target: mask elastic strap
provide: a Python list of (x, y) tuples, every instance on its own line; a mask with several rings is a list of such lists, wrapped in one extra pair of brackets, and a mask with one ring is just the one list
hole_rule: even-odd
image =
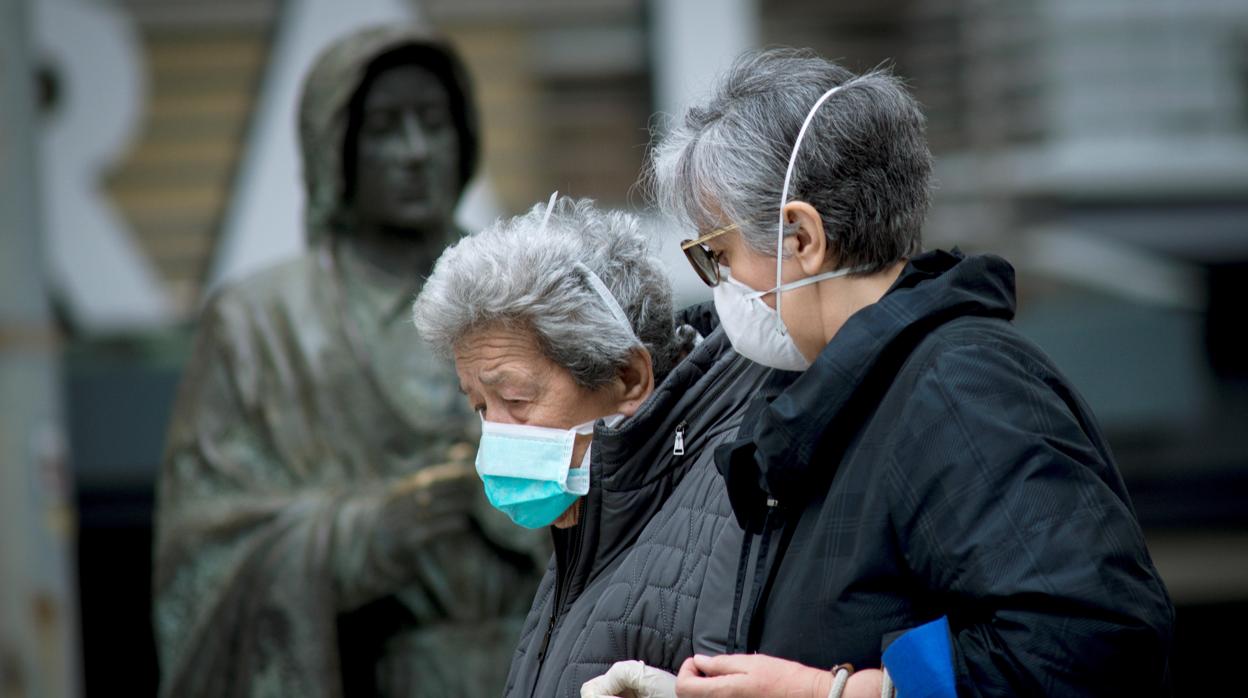
[(578, 435), (590, 435), (594, 434), (596, 423), (600, 420), (594, 419), (587, 422), (571, 427), (571, 431)]
[[(583, 263), (578, 261), (574, 266), (583, 272), (591, 287), (604, 303), (615, 319), (630, 333), (637, 344), (641, 344), (621, 306), (605, 284), (590, 268)], [(558, 192), (554, 191), (551, 196), (538, 234), (544, 232), (546, 228), (558, 196)]]
[[(852, 84), (855, 80), (851, 80), (845, 83), (833, 87), (826, 91), (815, 103), (808, 112), (796, 138), (787, 167), (780, 201), (777, 250), (776, 279), (776, 310), (778, 314), (781, 309), (781, 288), (783, 253), (783, 244), (785, 221), (784, 207), (786, 203), (792, 175), (799, 149), (805, 134), (817, 111), (831, 96), (844, 87)], [(786, 327), (783, 331), (788, 332)]]
[(556, 190), (551, 194), (545, 214), (538, 232), (539, 235), (544, 232), (550, 219), (555, 204), (558, 196), (558, 191)]
[(856, 267), (840, 269), (822, 273), (786, 284), (781, 285), (767, 291), (755, 291), (746, 295), (746, 299), (757, 299), (773, 293), (777, 293), (777, 314), (779, 310), (779, 294), (784, 291), (792, 290), (830, 279), (837, 278), (869, 270), (869, 264)]
[(624, 311), (609, 289), (596, 273), (585, 264), (578, 261), (574, 266), (584, 274), (587, 281), (591, 287), (607, 307), (612, 316), (632, 335), (635, 342), (640, 343)]

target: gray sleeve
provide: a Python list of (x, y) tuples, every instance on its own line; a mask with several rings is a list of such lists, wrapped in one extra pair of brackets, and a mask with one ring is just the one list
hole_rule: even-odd
[(738, 563), (744, 534), (729, 510), (726, 495), (717, 498), (720, 510), (713, 515), (722, 516), (718, 531), (708, 555), (706, 573), (694, 617), (693, 646), (695, 654), (716, 655), (723, 654), (727, 647), (731, 612), (734, 606), (734, 594)]

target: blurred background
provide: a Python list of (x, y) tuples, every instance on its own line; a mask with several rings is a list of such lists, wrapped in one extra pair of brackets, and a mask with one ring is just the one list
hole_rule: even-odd
[[(158, 677), (149, 621), (153, 488), (171, 404), (202, 301), (219, 284), (299, 252), (303, 198), (293, 136), (295, 97), (304, 72), (321, 45), (359, 25), (423, 15), (453, 40), (473, 72), (484, 121), (483, 171), (459, 212), (465, 228), (526, 209), (554, 190), (644, 212), (645, 196), (636, 187), (656, 114), (673, 113), (708, 90), (714, 76), (746, 48), (806, 45), (859, 71), (887, 63), (908, 81), (926, 111), (937, 185), (926, 245), (1003, 254), (1019, 268), (1020, 329), (1047, 350), (1087, 397), (1107, 430), (1159, 567), (1178, 608), (1174, 673), (1179, 696), (1229, 686), (1238, 657), (1230, 634), (1248, 625), (1248, 333), (1242, 331), (1248, 294), (1248, 3), (1236, 0), (574, 0), (0, 0), (0, 610), (0, 696), (153, 695)], [(684, 303), (707, 298), (672, 243), (680, 237), (655, 220)]]

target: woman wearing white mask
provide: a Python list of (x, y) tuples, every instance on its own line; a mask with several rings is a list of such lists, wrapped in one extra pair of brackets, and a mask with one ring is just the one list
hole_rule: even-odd
[(732, 570), (741, 538), (713, 461), (713, 448), (734, 439), (743, 409), (755, 394), (786, 382), (782, 375), (737, 356), (723, 332), (716, 332), (709, 308), (674, 318), (669, 279), (633, 215), (596, 210), (590, 201), (552, 198), (551, 203), (468, 236), (442, 254), (414, 306), (416, 327), (434, 348), (453, 357), (464, 394), (483, 419), (477, 466), (488, 500), (521, 527), (550, 527), (556, 552), (535, 599), (509, 672), (505, 696), (578, 697), (583, 683), (617, 660), (632, 659), (673, 673), (691, 654), (723, 652), (732, 598)]
[(777, 50), (747, 56), (736, 65), (710, 100), (678, 118), (654, 155), (654, 183), (663, 207), (701, 232), (683, 245), (700, 277), (714, 289), (716, 309), (736, 351), (768, 366), (804, 371), (791, 387), (749, 408), (740, 439), (715, 453), (735, 514), (748, 533), (741, 549), (726, 656), (690, 658), (680, 670), (675, 692), (681, 697), (922, 695), (1156, 695), (1165, 691), (1173, 609), (1150, 558), (1123, 483), (1091, 412), (1049, 360), (1013, 329), (1013, 269), (998, 257), (920, 251), (930, 168), (921, 112), (897, 80), (883, 71), (857, 76), (808, 52)]

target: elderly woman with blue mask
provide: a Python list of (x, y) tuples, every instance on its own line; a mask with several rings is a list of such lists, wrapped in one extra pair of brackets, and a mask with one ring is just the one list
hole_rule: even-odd
[(712, 458), (713, 449), (734, 439), (747, 401), (784, 378), (737, 355), (707, 309), (674, 317), (669, 279), (633, 215), (597, 210), (590, 201), (552, 198), (552, 202), (468, 236), (442, 254), (414, 306), (416, 327), (432, 346), (453, 358), (467, 402), (480, 413), (482, 430), (476, 463), (488, 500), (521, 527), (550, 527), (555, 551), (525, 624), (510, 670), (506, 697), (579, 697), (583, 685), (619, 660), (636, 660), (616, 671), (671, 682), (681, 662), (695, 653), (723, 653), (732, 599), (732, 570), (741, 538)]
[(691, 657), (682, 667), (674, 691), (681, 698), (877, 696), (895, 691), (904, 696), (1157, 695), (1165, 692), (1173, 612), (1107, 444), (1089, 408), (1049, 359), (1010, 325), (1015, 306), (1013, 269), (999, 257), (922, 250), (921, 228), (927, 205), (930, 165), (922, 113), (897, 79), (882, 71), (858, 76), (807, 51), (775, 50), (745, 56), (709, 100), (678, 117), (654, 154), (653, 180), (661, 205), (695, 232), (682, 244), (697, 273), (713, 290), (718, 315), (735, 349), (760, 364), (803, 372), (789, 387), (750, 406), (740, 438), (715, 455), (745, 537), (737, 568), (728, 655)]

